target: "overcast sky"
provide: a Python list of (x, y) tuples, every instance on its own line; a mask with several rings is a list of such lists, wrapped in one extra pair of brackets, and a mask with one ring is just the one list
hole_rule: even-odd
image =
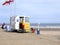
[(36, 23), (40, 22), (38, 23), (60, 23), (60, 0), (14, 0), (14, 3), (12, 3), (9, 5), (3, 6), (2, 3), (7, 0), (1, 0), (0, 3), (0, 23), (4, 22), (9, 23), (10, 19), (9, 21), (10, 16), (17, 15), (21, 15), (30, 16), (30, 22)]

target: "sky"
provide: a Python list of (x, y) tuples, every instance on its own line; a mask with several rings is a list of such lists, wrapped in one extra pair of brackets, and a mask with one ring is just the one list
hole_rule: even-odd
[(30, 18), (30, 22), (33, 23), (60, 23), (60, 0), (14, 0), (14, 2), (9, 5), (2, 6), (4, 5), (1, 4), (7, 0), (1, 0), (0, 3), (0, 23), (4, 23), (3, 22), (9, 23), (10, 22), (10, 18), (11, 16), (15, 16), (18, 15), (16, 16), (22, 15), (31, 17)]

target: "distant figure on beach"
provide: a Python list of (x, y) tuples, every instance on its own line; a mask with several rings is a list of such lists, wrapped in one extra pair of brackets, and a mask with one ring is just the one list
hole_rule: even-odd
[(33, 28), (31, 28), (32, 33), (35, 33), (35, 29)]
[(6, 24), (7, 23), (2, 23), (2, 24), (1, 28), (4, 29), (4, 28)]

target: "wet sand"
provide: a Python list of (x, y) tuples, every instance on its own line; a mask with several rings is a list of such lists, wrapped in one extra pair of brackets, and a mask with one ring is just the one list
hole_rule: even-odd
[(0, 45), (60, 45), (60, 31), (39, 31), (41, 32), (40, 35), (38, 35), (35, 33), (23, 33), (11, 32), (6, 32), (2, 29), (0, 29)]

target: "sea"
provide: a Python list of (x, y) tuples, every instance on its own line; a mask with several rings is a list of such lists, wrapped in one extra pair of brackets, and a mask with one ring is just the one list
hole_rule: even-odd
[(43, 26), (60, 26), (60, 23), (39, 23), (41, 24), (36, 23), (32, 23), (29, 25), (34, 26), (38, 26), (36, 25)]
[(41, 24), (36, 23), (32, 23), (30, 24), (31, 26), (29, 27), (38, 28), (38, 26), (41, 28), (60, 28), (60, 23), (39, 23)]
[[(60, 23), (39, 23), (41, 24), (35, 23), (30, 23), (30, 27), (37, 27), (39, 25), (41, 27), (60, 27)], [(6, 25), (10, 25), (8, 22)], [(0, 27), (2, 25), (0, 22)]]

